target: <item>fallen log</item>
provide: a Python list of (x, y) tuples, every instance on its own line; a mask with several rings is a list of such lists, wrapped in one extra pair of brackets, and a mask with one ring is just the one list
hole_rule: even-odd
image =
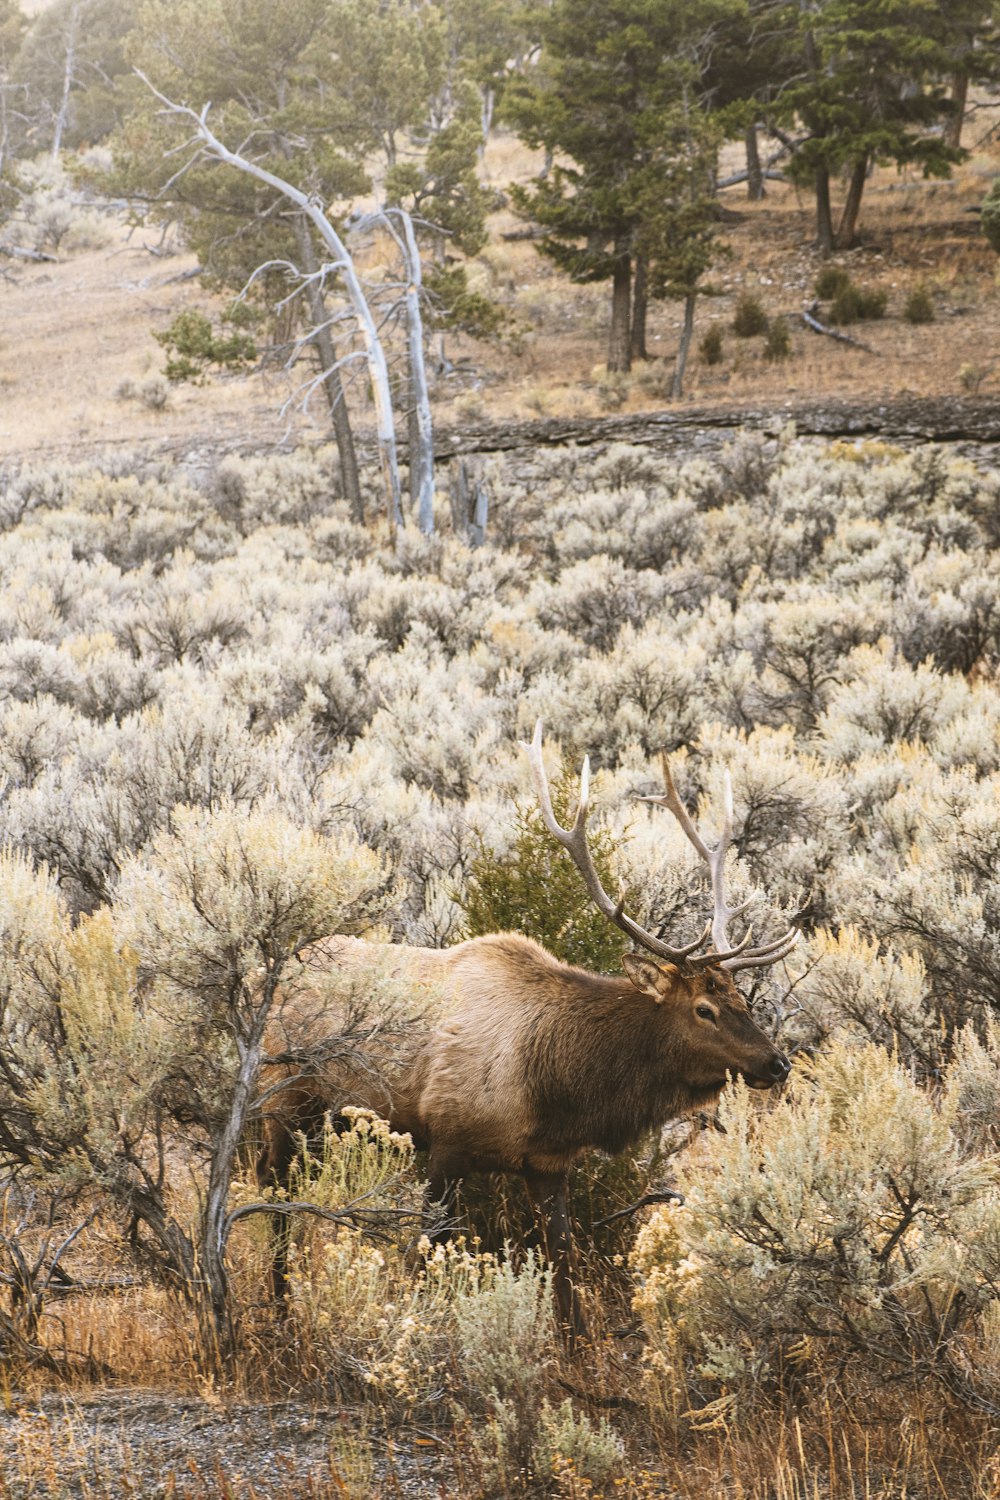
[(802, 320), (808, 328), (817, 333), (847, 344), (875, 356), (880, 357), (878, 350), (858, 339), (839, 330), (826, 325), (820, 322), (811, 309), (803, 309), (801, 313)]
[(0, 253), (15, 258), (25, 259), (34, 262), (59, 263), (56, 255), (22, 246), (0, 244)]

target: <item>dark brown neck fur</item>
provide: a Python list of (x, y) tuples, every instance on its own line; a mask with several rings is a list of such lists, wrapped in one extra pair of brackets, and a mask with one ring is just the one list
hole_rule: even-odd
[(684, 1045), (674, 1033), (669, 1008), (655, 1003), (626, 981), (571, 970), (572, 982), (559, 985), (559, 999), (554, 1004), (550, 979), (545, 1006), (532, 1006), (533, 1013), (522, 1031), (524, 1077), (531, 1082), (530, 1100), (539, 1124), (540, 1139), (551, 1149), (571, 1152), (590, 1146), (616, 1154), (668, 1120), (715, 1101), (722, 1083), (697, 1088), (684, 1082)]

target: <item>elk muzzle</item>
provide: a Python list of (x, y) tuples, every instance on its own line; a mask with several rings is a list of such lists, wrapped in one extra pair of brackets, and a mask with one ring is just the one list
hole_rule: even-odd
[(769, 1089), (785, 1081), (792, 1069), (788, 1058), (775, 1048), (768, 1059), (764, 1060), (759, 1071), (747, 1069), (741, 1070), (745, 1083), (751, 1088), (761, 1090)]

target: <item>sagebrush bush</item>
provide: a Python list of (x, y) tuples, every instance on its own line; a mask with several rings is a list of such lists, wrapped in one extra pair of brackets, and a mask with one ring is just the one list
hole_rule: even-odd
[[(684, 1179), (690, 1191), (684, 1211), (659, 1210), (638, 1237), (634, 1262), (644, 1281), (635, 1299), (651, 1336), (650, 1364), (659, 1385), (695, 1380), (701, 1404), (726, 1391), (745, 1420), (751, 1418), (757, 1398), (791, 1366), (807, 1388), (812, 1366), (835, 1357), (845, 1375), (876, 1372), (893, 1381), (939, 1381), (973, 1399), (988, 1396), (966, 1351), (982, 1334), (982, 1314), (995, 1300), (1000, 1234), (1000, 1182), (995, 1164), (964, 1151), (956, 1129), (961, 1082), (936, 1099), (920, 1087), (892, 1055), (877, 1047), (839, 1041), (822, 1053), (811, 1068), (799, 1067), (782, 1109), (760, 1112), (743, 1086), (726, 1091), (721, 1108), (727, 1135), (713, 1138), (708, 1158)], [(694, 1360), (694, 1375), (684, 1374), (683, 1352)], [(956, 1058), (956, 1080), (970, 1065)]]
[[(646, 1311), (672, 1419), (712, 1398), (746, 1400), (796, 1363), (805, 1400), (821, 1340), (855, 1360), (842, 1312), (883, 1346), (878, 1370), (923, 1369), (941, 1284), (928, 1256), (966, 1255), (960, 1323), (977, 1371), (999, 1368), (996, 1314), (985, 1295), (997, 1085), (995, 1025), (1000, 991), (1000, 480), (940, 450), (798, 440), (791, 431), (739, 436), (716, 457), (666, 458), (644, 446), (542, 450), (484, 464), (494, 501), (489, 544), (473, 556), (452, 538), (404, 539), (393, 554), (349, 517), (329, 451), (229, 461), (200, 489), (166, 466), (124, 456), (100, 471), (78, 464), (5, 472), (0, 483), (0, 840), (18, 851), (5, 878), (3, 1058), (52, 1154), (89, 1191), (112, 1192), (138, 1170), (122, 1153), (156, 1149), (148, 1122), (171, 1119), (183, 1081), (233, 1078), (234, 1044), (213, 1007), (268, 959), (262, 940), (309, 873), (307, 926), (378, 924), (387, 938), (438, 947), (474, 930), (525, 923), (569, 958), (615, 971), (621, 937), (569, 905), (583, 899), (533, 822), (534, 790), (520, 749), (539, 715), (570, 770), (561, 816), (570, 819), (582, 755), (594, 759), (594, 825), (607, 889), (673, 943), (696, 936), (711, 905), (703, 869), (677, 824), (643, 799), (662, 791), (661, 751), (708, 835), (717, 833), (723, 770), (732, 772), (736, 815), (728, 885), (763, 941), (803, 909), (800, 953), (740, 981), (797, 1059), (794, 1097), (760, 1122), (739, 1095), (723, 1145), (714, 1136), (685, 1169), (705, 1198), (657, 1219), (657, 1234), (697, 1223), (677, 1264), (702, 1287), (704, 1244), (725, 1271), (691, 1337), (652, 1305)], [(461, 1405), (459, 1303), (492, 1284), (479, 1258), (412, 1280), (397, 1250), (318, 1230), (301, 1236), (292, 1309), (309, 1378), (368, 1393), (394, 1411)], [(540, 1382), (530, 1431), (511, 1392), (459, 1419), (480, 1426), (480, 1465), (540, 1486), (544, 1469), (616, 1446)], [(919, 1317), (892, 1247), (894, 1121), (906, 1126), (938, 1176), (898, 1242), (922, 1278)], [(582, 1170), (578, 1197), (588, 1224), (640, 1197), (651, 1169), (645, 1153)], [(745, 1193), (765, 1216), (798, 1204), (819, 1248), (815, 1267), (741, 1238)], [(868, 1070), (849, 1074), (870, 1115), (835, 1106), (826, 1057), (849, 1045)], [(796, 1326), (792, 1290), (822, 1282), (822, 1332)], [(629, 1218), (595, 1234), (585, 1276), (628, 1243)], [(178, 1151), (214, 1119), (220, 1096), (206, 1084)], [(341, 858), (358, 872), (357, 900), (333, 902), (328, 884)], [(416, 1201), (420, 1168), (400, 1159), (401, 1202)], [(513, 1216), (504, 1199), (490, 1220), (494, 1245)], [(666, 1250), (643, 1252), (643, 1275), (672, 1264)], [(960, 1401), (981, 1399), (960, 1370), (949, 1388)], [(340, 1194), (317, 1168), (309, 1192)], [(851, 1202), (841, 1157), (864, 1187)]]

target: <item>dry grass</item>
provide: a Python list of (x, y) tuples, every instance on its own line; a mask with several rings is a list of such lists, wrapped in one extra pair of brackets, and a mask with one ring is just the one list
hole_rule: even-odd
[[(491, 1490), (484, 1478), (474, 1422), (446, 1403), (406, 1418), (373, 1400), (349, 1399), (314, 1369), (309, 1371), (264, 1291), (264, 1238), (254, 1233), (235, 1246), (243, 1345), (240, 1363), (229, 1379), (209, 1378), (199, 1368), (194, 1317), (164, 1290), (142, 1283), (118, 1292), (53, 1300), (41, 1331), (55, 1355), (84, 1352), (107, 1368), (97, 1380), (78, 1359), (64, 1380), (40, 1369), (0, 1368), (0, 1500), (78, 1496), (85, 1500), (162, 1496), (180, 1500), (375, 1499), (436, 1494), (463, 1497), (522, 1494), (518, 1488)], [(669, 1404), (643, 1374), (643, 1342), (630, 1324), (625, 1276), (592, 1249), (585, 1257), (594, 1342), (575, 1361), (553, 1353), (547, 1384), (554, 1405), (571, 1393), (576, 1407), (595, 1423), (608, 1416), (627, 1446), (625, 1471), (605, 1491), (562, 1466), (551, 1493), (573, 1500), (607, 1494), (626, 1500), (706, 1500), (998, 1500), (1000, 1464), (990, 1423), (942, 1402), (940, 1394), (867, 1385), (862, 1374), (846, 1387), (836, 1371), (817, 1364), (805, 1385), (762, 1397), (752, 1426), (732, 1425), (724, 1398), (697, 1412)], [(93, 1276), (121, 1246), (98, 1227), (82, 1242), (74, 1272)]]

